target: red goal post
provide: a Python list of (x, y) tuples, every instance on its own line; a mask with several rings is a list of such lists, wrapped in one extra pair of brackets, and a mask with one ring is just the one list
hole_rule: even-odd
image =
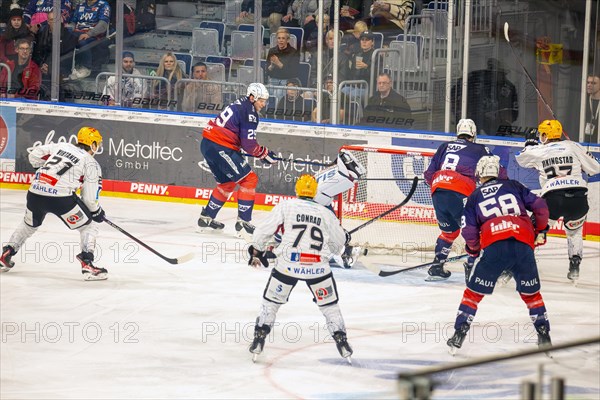
[[(378, 216), (404, 200), (409, 192), (415, 175), (420, 179), (414, 194), (407, 204), (352, 234), (351, 245), (358, 246), (380, 253), (406, 254), (417, 251), (433, 251), (437, 237), (440, 233), (432, 204), (430, 188), (425, 182), (423, 174), (429, 165), (434, 154), (432, 150), (403, 147), (382, 147), (351, 145), (340, 148), (353, 154), (366, 169), (366, 173), (355, 184), (353, 188), (338, 196), (336, 212), (344, 228), (349, 231)], [(455, 243), (455, 251), (462, 251), (463, 242), (460, 240)]]

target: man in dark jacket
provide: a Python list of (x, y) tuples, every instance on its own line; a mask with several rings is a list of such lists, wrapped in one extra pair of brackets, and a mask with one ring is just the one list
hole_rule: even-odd
[[(411, 108), (405, 98), (397, 92), (392, 89), (393, 83), (389, 74), (384, 72), (379, 74), (377, 78), (377, 91), (373, 96), (369, 98), (367, 107), (365, 109), (363, 122), (368, 125), (395, 127), (399, 124), (407, 128), (412, 127)], [(400, 117), (404, 121), (399, 121)]]
[[(287, 10), (290, 0), (263, 0), (262, 3), (261, 21), (262, 25), (269, 28), (270, 32), (276, 32), (281, 25), (281, 19), (287, 12)], [(244, 0), (241, 5), (241, 12), (239, 16), (235, 21), (239, 24), (253, 24), (254, 20), (254, 0)]]

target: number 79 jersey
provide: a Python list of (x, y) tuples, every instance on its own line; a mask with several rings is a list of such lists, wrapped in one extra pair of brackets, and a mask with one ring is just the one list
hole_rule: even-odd
[(541, 195), (543, 196), (549, 191), (572, 188), (587, 187), (587, 183), (582, 175), (582, 171), (590, 175), (594, 175), (600, 173), (600, 164), (592, 156), (588, 154), (580, 144), (572, 141), (561, 141), (557, 142), (552, 142), (544, 145), (528, 146), (515, 156), (517, 161), (521, 166), (528, 168), (534, 168), (538, 170), (540, 174)]
[(81, 187), (81, 197), (84, 203), (92, 210), (97, 209), (98, 197), (102, 187), (101, 168), (97, 161), (86, 151), (69, 143), (52, 143), (34, 148), (29, 155), (29, 160), (33, 167), (37, 169), (29, 191), (36, 194), (49, 197), (63, 197), (70, 196)]
[(282, 241), (274, 251), (278, 258), (277, 270), (285, 274), (301, 279), (309, 279), (325, 275), (330, 272), (329, 259), (332, 255), (339, 255), (344, 251), (345, 234), (338, 220), (332, 211), (313, 201), (302, 199), (290, 199), (276, 205), (269, 214), (266, 219), (257, 224), (253, 238), (255, 245), (258, 249), (263, 250), (276, 231), (283, 225)]
[[(549, 213), (545, 200), (537, 196), (519, 182), (512, 180), (499, 180), (493, 179), (485, 183), (474, 191), (468, 198), (465, 207), (461, 226), (462, 234), (470, 248), (475, 249), (484, 248), (497, 241), (513, 238), (534, 247), (535, 230), (540, 231), (547, 226)], [(527, 211), (531, 211), (535, 216), (536, 226), (534, 227), (532, 222), (528, 215)]]

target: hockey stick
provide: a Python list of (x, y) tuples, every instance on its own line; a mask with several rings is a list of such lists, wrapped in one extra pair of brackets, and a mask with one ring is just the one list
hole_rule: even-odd
[(194, 253), (189, 253), (180, 257), (176, 258), (168, 258), (146, 244), (123, 229), (109, 220), (105, 218), (104, 221), (109, 225), (122, 233), (159, 257), (171, 264), (180, 264), (186, 262), (190, 260), (194, 257)]
[(409, 271), (431, 266), (434, 264), (444, 264), (450, 262), (457, 261), (468, 256), (468, 254), (464, 254), (449, 258), (443, 261), (434, 261), (403, 269), (396, 270), (392, 271), (382, 271), (379, 267), (375, 267), (372, 263), (367, 264), (363, 262), (363, 263), (367, 268), (381, 277), (386, 277)]
[[(504, 22), (504, 37), (508, 44), (511, 50), (514, 57), (524, 72), (530, 83), (533, 87), (546, 108), (551, 114), (553, 119), (557, 120), (556, 116), (552, 109), (540, 91), (527, 70), (511, 44), (509, 36), (509, 26), (508, 22)], [(563, 132), (567, 139), (571, 140), (567, 133), (563, 128)]]
[(353, 229), (348, 232), (351, 235), (359, 230), (384, 217), (397, 210), (409, 202), (417, 188), (420, 179), (416, 176), (412, 179), (412, 185), (410, 190), (406, 197), (402, 202), (386, 211), (360, 225)]
[[(285, 158), (283, 157), (272, 157), (272, 159), (279, 161), (287, 161), (291, 162), (295, 164), (309, 165), (323, 167), (330, 167), (336, 165), (336, 161), (329, 163), (324, 163), (316, 161), (311, 161), (299, 159), (293, 159), (290, 157)], [(243, 153), (241, 154), (247, 157), (260, 158), (258, 157), (247, 153)]]

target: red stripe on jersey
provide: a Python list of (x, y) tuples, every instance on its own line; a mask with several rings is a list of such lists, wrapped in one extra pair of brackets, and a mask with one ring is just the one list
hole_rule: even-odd
[(222, 146), (238, 151), (240, 150), (241, 144), (240, 140), (237, 134), (223, 127), (218, 126), (211, 120), (208, 125), (203, 131), (203, 138), (207, 139)]
[(513, 238), (526, 244), (534, 248), (534, 240), (535, 236), (531, 220), (526, 216), (502, 216), (486, 221), (481, 227), (481, 247), (485, 248), (495, 242), (506, 239)]
[(441, 170), (434, 173), (431, 188), (431, 193), (435, 192), (435, 190), (440, 189), (448, 190), (460, 193), (468, 197), (476, 188), (475, 182), (472, 179), (452, 170)]

